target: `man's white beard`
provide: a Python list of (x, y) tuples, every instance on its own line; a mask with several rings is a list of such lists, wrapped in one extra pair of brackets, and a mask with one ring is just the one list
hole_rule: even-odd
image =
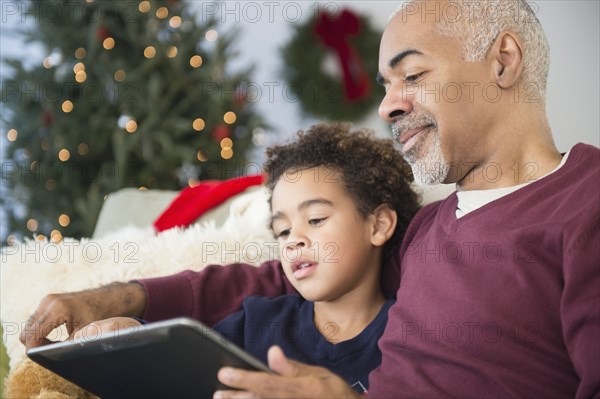
[(415, 180), (420, 184), (427, 185), (439, 184), (444, 183), (449, 173), (450, 166), (446, 161), (442, 152), (439, 132), (437, 130), (429, 132), (410, 148), (407, 152), (403, 154), (404, 159), (408, 162), (412, 169)]

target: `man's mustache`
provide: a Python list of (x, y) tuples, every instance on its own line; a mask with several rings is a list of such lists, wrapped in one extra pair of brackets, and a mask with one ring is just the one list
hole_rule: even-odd
[(437, 124), (434, 118), (428, 114), (412, 112), (406, 116), (399, 119), (391, 123), (391, 127), (393, 139), (397, 142), (400, 142), (400, 138), (406, 131), (419, 128), (425, 126), (429, 125), (433, 125), (433, 127), (437, 127)]

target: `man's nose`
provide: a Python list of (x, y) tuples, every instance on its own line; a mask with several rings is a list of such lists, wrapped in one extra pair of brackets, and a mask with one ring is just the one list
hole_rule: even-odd
[(413, 95), (408, 93), (403, 87), (393, 86), (388, 89), (381, 103), (378, 111), (381, 118), (386, 122), (391, 123), (403, 115), (410, 113), (413, 109)]

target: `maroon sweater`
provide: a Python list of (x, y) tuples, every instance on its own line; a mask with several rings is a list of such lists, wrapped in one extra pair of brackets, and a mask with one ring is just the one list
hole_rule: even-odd
[[(387, 328), (379, 344), (382, 351), (382, 365), (370, 374), (370, 398), (424, 397), (600, 397), (600, 151), (594, 147), (578, 143), (572, 150), (564, 166), (554, 173), (476, 210), (457, 220), (455, 216), (457, 197), (453, 194), (445, 200), (425, 207), (415, 217), (406, 234), (401, 251), (401, 279), (396, 303), (390, 310)], [(212, 324), (239, 308), (243, 299), (252, 294), (275, 296), (293, 291), (277, 262), (268, 262), (257, 269), (243, 264), (229, 267), (212, 266), (199, 273), (185, 272), (174, 276), (141, 281), (149, 294), (145, 319), (154, 320), (184, 315), (198, 318)]]

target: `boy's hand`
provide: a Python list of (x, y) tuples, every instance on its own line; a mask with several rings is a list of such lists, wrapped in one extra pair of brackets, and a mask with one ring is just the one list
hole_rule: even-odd
[(339, 377), (323, 367), (309, 366), (286, 358), (281, 349), (276, 346), (269, 348), (268, 357), (269, 366), (277, 375), (264, 372), (248, 371), (226, 367), (221, 369), (218, 374), (218, 378), (222, 383), (234, 388), (240, 389), (243, 391), (216, 391), (214, 398), (276, 398), (363, 398)]
[(85, 338), (83, 339), (100, 338), (106, 336), (115, 336), (115, 331), (142, 326), (141, 323), (135, 319), (127, 317), (115, 317), (90, 323), (76, 332), (74, 335), (74, 339)]

